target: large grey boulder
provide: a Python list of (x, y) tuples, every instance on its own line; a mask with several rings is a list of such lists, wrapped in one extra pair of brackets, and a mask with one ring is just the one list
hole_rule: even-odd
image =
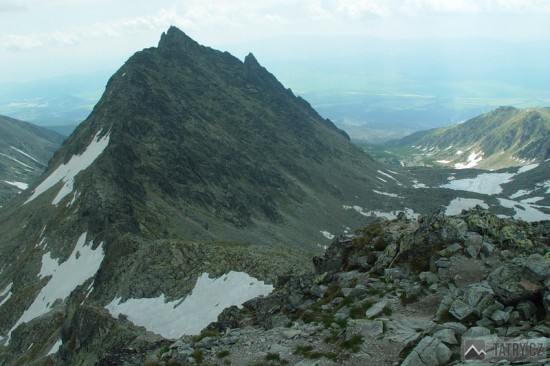
[(405, 359), (402, 364), (402, 366), (433, 366), (444, 365), (450, 360), (452, 353), (450, 349), (440, 340), (430, 336), (425, 336)]
[(537, 254), (533, 254), (527, 258), (518, 258), (507, 264), (499, 267), (492, 272), (487, 278), (489, 284), (499, 301), (506, 305), (511, 305), (525, 299), (529, 299), (534, 297), (539, 293), (543, 292), (546, 288), (544, 281), (550, 278), (550, 261)]

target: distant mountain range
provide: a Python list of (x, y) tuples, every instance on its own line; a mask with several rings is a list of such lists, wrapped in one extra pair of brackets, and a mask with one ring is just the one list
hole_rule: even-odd
[(550, 108), (533, 108), (519, 109), (511, 107), (501, 107), (460, 124), (418, 132), (392, 143), (385, 144), (382, 149), (390, 154), (385, 157), (394, 159), (408, 166), (425, 166), (448, 167), (458, 169), (470, 168), (495, 169), (539, 163), (550, 158)]
[(63, 136), (47, 129), (33, 124), (4, 116), (0, 116), (0, 206), (4, 205), (7, 201), (23, 191), (37, 179), (45, 170), (50, 159), (61, 144), (64, 138)]

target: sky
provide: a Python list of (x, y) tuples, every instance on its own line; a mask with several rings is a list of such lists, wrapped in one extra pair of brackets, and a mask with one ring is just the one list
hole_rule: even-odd
[(230, 51), (240, 45), (279, 36), (306, 35), (362, 35), (386, 39), (489, 38), (507, 41), (550, 40), (550, 0), (302, 0), (56, 0), (0, 0), (0, 82), (25, 81), (118, 68), (135, 52), (147, 47), (156, 46), (162, 32), (175, 25), (200, 43), (219, 49)]

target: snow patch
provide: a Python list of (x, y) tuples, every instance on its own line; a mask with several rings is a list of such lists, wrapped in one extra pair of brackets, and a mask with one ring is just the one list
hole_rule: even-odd
[(59, 340), (55, 342), (55, 343), (47, 354), (46, 356), (52, 355), (58, 352), (59, 349), (62, 344), (62, 340), (60, 338)]
[(446, 188), (454, 190), (459, 190), (490, 195), (498, 194), (502, 192), (501, 184), (508, 183), (516, 175), (512, 173), (483, 173), (474, 178), (460, 179), (455, 179), (451, 180), (450, 177), (448, 183), (440, 186), (440, 188)]
[(344, 205), (341, 207), (345, 210), (349, 210), (352, 209), (363, 216), (379, 217), (383, 217), (391, 220), (397, 218), (399, 212), (404, 212), (407, 218), (416, 220), (421, 214), (415, 213), (412, 209), (406, 208), (402, 209), (404, 210), (396, 211), (384, 212), (376, 210), (374, 211), (367, 211), (360, 206), (352, 206)]
[(512, 199), (514, 199), (531, 193), (533, 191), (527, 190), (518, 190), (517, 192), (509, 196)]
[(4, 180), (5, 183), (16, 187), (22, 190), (26, 190), (28, 188), (28, 184), (23, 182), (12, 181), (8, 181)]
[(544, 199), (544, 197), (530, 197), (532, 198), (527, 198), (520, 201), (521, 203), (528, 204), (536, 204), (536, 202), (537, 202)]
[(4, 156), (13, 161), (14, 161), (19, 164), (33, 171), (37, 171), (36, 169), (14, 158), (10, 156), (3, 153), (0, 153), (0, 155)]
[(449, 204), (446, 208), (445, 213), (447, 215), (455, 215), (460, 214), (463, 210), (467, 210), (475, 207), (478, 205), (487, 210), (489, 207), (484, 201), (479, 199), (461, 198), (454, 198)]
[(334, 239), (335, 235), (330, 233), (331, 232), (325, 231), (320, 231), (322, 235), (326, 238), (330, 240)]
[(78, 239), (76, 245), (68, 259), (64, 262), (59, 264), (56, 259), (52, 259), (50, 252), (44, 254), (42, 258), (42, 265), (38, 277), (42, 278), (47, 276), (51, 276), (50, 280), (42, 289), (32, 304), (22, 315), (8, 333), (8, 343), (12, 331), (16, 329), (22, 323), (31, 321), (37, 317), (49, 312), (52, 306), (57, 299), (65, 300), (68, 295), (78, 286), (82, 284), (88, 279), (96, 274), (104, 257), (102, 242), (95, 250), (92, 249), (93, 241), (90, 241), (89, 245), (85, 245), (87, 233), (85, 232)]
[(8, 301), (12, 294), (11, 289), (13, 285), (13, 281), (12, 283), (8, 284), (4, 290), (0, 293), (0, 298), (4, 297), (0, 302), (0, 307), (2, 306)]
[(452, 162), (448, 160), (447, 160), (438, 160), (435, 162), (442, 164), (448, 164)]
[(520, 174), (526, 172), (535, 168), (539, 166), (538, 162), (537, 164), (532, 164), (521, 167), (518, 169), (517, 174)]
[(10, 146), (10, 148), (18, 152), (32, 160), (41, 165), (46, 165), (44, 164), (30, 155), (21, 150), (16, 148), (12, 146)]
[(530, 222), (546, 220), (550, 220), (550, 214), (547, 214), (537, 209), (543, 207), (549, 209), (549, 207), (543, 206), (538, 206), (506, 199), (498, 198), (498, 199), (502, 207), (510, 208), (515, 210), (515, 214), (512, 216), (516, 219), (519, 219)]
[(218, 278), (209, 278), (208, 273), (203, 273), (198, 279), (192, 291), (187, 297), (169, 302), (165, 301), (164, 294), (156, 298), (130, 299), (122, 303), (120, 297), (115, 298), (105, 307), (114, 318), (122, 314), (126, 315), (131, 322), (166, 338), (175, 339), (185, 335), (197, 335), (210, 323), (217, 320), (218, 315), (226, 308), (236, 304), (240, 308), (243, 303), (253, 298), (271, 293), (273, 289), (273, 285), (268, 285), (243, 272), (232, 271)]
[(377, 172), (393, 180), (398, 184), (401, 185), (401, 183), (395, 178), (389, 174), (384, 172), (380, 170), (376, 170), (379, 171)]
[(25, 204), (31, 201), (58, 183), (62, 181), (64, 184), (52, 202), (53, 205), (57, 205), (62, 199), (71, 193), (73, 189), (74, 179), (78, 173), (88, 168), (103, 151), (107, 146), (109, 142), (109, 134), (108, 134), (101, 138), (99, 136), (101, 132), (100, 130), (96, 135), (94, 139), (82, 154), (78, 155), (73, 155), (69, 161), (65, 164), (62, 164), (43, 181), (35, 189), (32, 195), (25, 202)]
[(0, 297), (2, 297), (6, 295), (11, 289), (13, 285), (13, 283), (11, 283), (7, 285), (5, 289), (0, 292)]
[(389, 193), (376, 190), (373, 189), (373, 192), (378, 194), (387, 196), (397, 198), (404, 198), (398, 195), (393, 193)]
[(428, 186), (423, 183), (421, 183), (417, 180), (415, 180), (417, 179), (413, 180), (413, 188), (429, 188)]
[(456, 163), (455, 166), (456, 169), (463, 169), (472, 168), (478, 165), (479, 162), (482, 161), (483, 157), (483, 151), (478, 152), (477, 154), (474, 150), (468, 157), (466, 163)]

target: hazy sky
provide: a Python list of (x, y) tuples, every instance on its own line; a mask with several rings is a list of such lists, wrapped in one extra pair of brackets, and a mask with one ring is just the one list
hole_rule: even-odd
[(401, 39), (414, 38), (481, 37), (515, 41), (534, 40), (550, 40), (550, 0), (299, 0), (50, 0), (0, 0), (0, 81), (23, 81), (104, 69), (116, 69), (134, 52), (157, 44), (160, 34), (171, 25), (177, 26), (200, 43), (224, 50), (241, 43), (282, 35), (365, 35), (383, 38)]

